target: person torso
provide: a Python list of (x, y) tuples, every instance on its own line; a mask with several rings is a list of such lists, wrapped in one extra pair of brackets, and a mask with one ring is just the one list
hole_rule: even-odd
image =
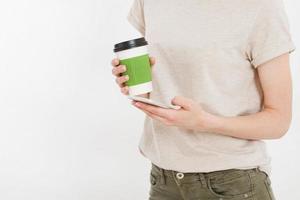
[[(150, 98), (169, 104), (173, 96), (180, 95), (190, 98), (198, 103), (207, 111), (216, 115), (229, 116), (239, 116), (259, 112), (262, 107), (263, 96), (257, 72), (252, 66), (246, 54), (248, 38), (256, 16), (259, 5), (256, 5), (258, 1), (248, 0), (212, 0), (208, 1), (190, 0), (185, 1), (179, 0), (163, 0), (159, 1), (149, 0), (144, 0), (145, 36), (149, 43), (149, 49), (150, 55), (155, 57), (157, 62), (153, 69), (153, 90), (150, 94)], [(146, 156), (159, 166), (174, 170), (189, 171), (211, 171), (232, 168), (250, 168), (259, 165), (267, 165), (269, 161), (264, 142), (247, 140), (224, 136), (219, 134), (190, 131), (175, 127), (166, 127), (156, 120), (146, 117), (143, 135), (141, 139), (140, 146)]]

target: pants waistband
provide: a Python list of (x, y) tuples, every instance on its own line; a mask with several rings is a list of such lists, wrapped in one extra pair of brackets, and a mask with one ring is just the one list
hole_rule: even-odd
[(225, 173), (228, 173), (236, 171), (246, 171), (251, 173), (252, 172), (261, 172), (261, 171), (258, 167), (250, 169), (230, 169), (217, 171), (209, 172), (183, 172), (172, 170), (165, 169), (158, 166), (153, 163), (151, 164), (152, 169), (164, 176), (174, 177), (173, 176), (174, 173), (182, 173), (186, 176), (193, 176), (197, 174), (197, 175), (201, 175), (206, 178), (213, 178), (217, 176), (221, 175)]

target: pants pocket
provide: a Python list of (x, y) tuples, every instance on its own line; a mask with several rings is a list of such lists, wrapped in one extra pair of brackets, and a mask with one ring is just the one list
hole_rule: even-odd
[(150, 180), (151, 187), (156, 187), (161, 184), (162, 180), (161, 182), (161, 175), (158, 171), (157, 173), (157, 170), (152, 168), (150, 171), (149, 181)]
[(209, 178), (208, 181), (208, 187), (210, 191), (214, 196), (225, 199), (250, 199), (252, 196), (252, 187), (249, 175), (248, 175), (247, 171), (239, 170), (230, 170), (232, 171), (224, 172), (223, 174), (213, 178)]
[(274, 200), (276, 199), (273, 192), (271, 184), (271, 181), (267, 173), (263, 171), (259, 170), (260, 171), (255, 172), (251, 178), (253, 183), (255, 196), (255, 199), (262, 200)]
[(152, 175), (152, 172), (150, 172), (150, 181), (151, 185), (156, 185), (158, 180), (157, 179), (157, 175), (156, 177), (153, 173)]

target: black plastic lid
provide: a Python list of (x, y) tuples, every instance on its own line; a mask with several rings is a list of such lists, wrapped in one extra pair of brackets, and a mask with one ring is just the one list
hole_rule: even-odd
[(139, 38), (123, 42), (119, 43), (114, 46), (114, 52), (117, 52), (121, 51), (126, 50), (137, 47), (148, 45), (148, 44), (144, 37), (140, 38)]

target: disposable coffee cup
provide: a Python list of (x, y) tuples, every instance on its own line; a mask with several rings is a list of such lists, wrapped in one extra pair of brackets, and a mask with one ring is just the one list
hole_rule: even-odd
[(114, 45), (114, 51), (121, 64), (126, 66), (126, 72), (122, 73), (122, 75), (129, 75), (129, 80), (125, 82), (129, 89), (129, 95), (134, 96), (138, 95), (145, 94), (152, 91), (152, 75), (147, 46), (148, 44), (144, 37), (139, 38), (119, 43)]

